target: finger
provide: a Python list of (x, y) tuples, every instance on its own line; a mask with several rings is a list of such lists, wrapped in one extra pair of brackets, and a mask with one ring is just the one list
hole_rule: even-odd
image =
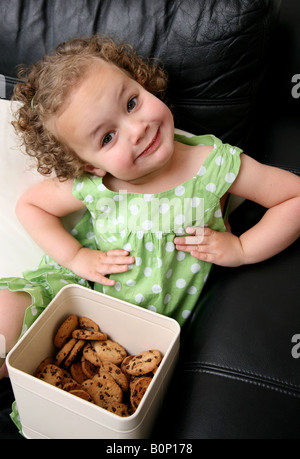
[(198, 250), (198, 246), (196, 245), (177, 245), (175, 246), (178, 251), (189, 252), (193, 251), (197, 251)]
[(210, 228), (206, 227), (187, 227), (185, 232), (191, 235), (197, 236), (201, 236), (208, 233), (209, 230), (210, 232)]
[(191, 245), (200, 244), (202, 240), (202, 238), (197, 236), (184, 236), (182, 237), (175, 237), (174, 239), (174, 243), (176, 244), (187, 245)]
[(204, 227), (188, 227), (186, 228), (186, 232), (191, 235), (198, 236), (210, 236), (217, 232), (216, 231), (206, 226)]
[(186, 232), (192, 236), (176, 237), (174, 239), (174, 243), (177, 244), (195, 245), (196, 244), (204, 244), (208, 243), (208, 239), (206, 239), (210, 237), (216, 232), (207, 227), (186, 227)]
[(96, 282), (103, 285), (108, 286), (114, 286), (116, 282), (115, 280), (108, 278), (103, 275), (99, 273), (97, 273), (90, 279), (92, 282)]
[(129, 269), (128, 265), (123, 265), (116, 264), (112, 265), (102, 265), (100, 269), (99, 267), (99, 272), (103, 275), (118, 273), (121, 273), (126, 271)]
[(135, 262), (135, 258), (134, 257), (114, 256), (110, 255), (104, 259), (101, 259), (101, 263), (104, 265), (125, 265), (123, 264), (129, 265), (134, 263)]
[(212, 236), (207, 236), (203, 234), (204, 235), (198, 236), (193, 236), (177, 237), (174, 239), (174, 243), (180, 245), (195, 245), (208, 244), (209, 242), (209, 238)]
[(128, 256), (129, 254), (129, 252), (123, 249), (112, 249), (106, 252), (105, 253), (106, 256)]
[(198, 260), (207, 262), (214, 263), (214, 259), (215, 259), (214, 255), (206, 252), (192, 251), (191, 254), (194, 258), (198, 259)]

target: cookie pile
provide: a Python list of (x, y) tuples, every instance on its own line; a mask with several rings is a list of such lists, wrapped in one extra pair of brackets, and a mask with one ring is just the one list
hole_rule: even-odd
[(35, 376), (42, 380), (99, 406), (111, 412), (123, 417), (129, 416), (136, 411), (162, 359), (160, 351), (156, 350), (148, 350), (134, 356), (128, 355), (124, 347), (109, 338), (94, 321), (86, 317), (79, 317), (75, 315), (71, 315), (66, 318), (57, 331), (54, 340), (54, 344), (58, 350), (54, 358), (49, 356), (41, 362), (35, 372)]

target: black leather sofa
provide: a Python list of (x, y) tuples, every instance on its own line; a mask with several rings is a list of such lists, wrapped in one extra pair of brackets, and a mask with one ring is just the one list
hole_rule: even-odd
[[(97, 32), (113, 36), (131, 43), (145, 56), (154, 56), (162, 60), (169, 74), (170, 83), (168, 97), (173, 109), (177, 127), (196, 134), (213, 133), (224, 140), (241, 147), (247, 153), (263, 162), (285, 168), (300, 175), (300, 97), (300, 74), (300, 4), (297, 0), (200, 0), (54, 0), (2, 0), (0, 4), (0, 73), (6, 77), (6, 98), (10, 97), (16, 78), (16, 65), (34, 61), (50, 51), (60, 42), (75, 36)], [(299, 439), (300, 389), (300, 355), (292, 353), (292, 337), (300, 332), (300, 244), (299, 240), (284, 252), (263, 263), (234, 269), (214, 267), (198, 306), (182, 333), (181, 355), (172, 383), (151, 437), (160, 440), (186, 439)], [(13, 396), (8, 380), (0, 382), (0, 438), (22, 438), (8, 417)], [(264, 210), (251, 202), (244, 202), (231, 214), (230, 221), (234, 233), (241, 233), (260, 218)]]

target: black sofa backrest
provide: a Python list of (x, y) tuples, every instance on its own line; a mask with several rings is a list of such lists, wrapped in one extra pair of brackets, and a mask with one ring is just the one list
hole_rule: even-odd
[[(169, 84), (168, 98), (174, 109), (176, 127), (187, 130), (195, 134), (212, 133), (231, 143), (245, 148), (253, 119), (253, 109), (259, 84), (265, 69), (274, 22), (281, 0), (93, 0), (0, 0), (0, 81), (0, 96), (10, 98), (17, 73), (17, 65), (32, 63), (54, 49), (57, 44), (73, 37), (96, 33), (107, 35), (132, 44), (141, 55), (160, 58), (169, 74)], [(3, 80), (5, 76), (5, 91)]]

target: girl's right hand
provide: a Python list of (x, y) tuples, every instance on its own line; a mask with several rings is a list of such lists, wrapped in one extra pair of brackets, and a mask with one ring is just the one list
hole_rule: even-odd
[(113, 286), (115, 284), (115, 280), (105, 277), (106, 275), (125, 272), (128, 270), (128, 266), (134, 263), (135, 261), (134, 257), (130, 256), (128, 251), (121, 249), (113, 249), (106, 252), (91, 249), (82, 247), (77, 253), (68, 267), (71, 270), (77, 275), (87, 280), (109, 286)]

